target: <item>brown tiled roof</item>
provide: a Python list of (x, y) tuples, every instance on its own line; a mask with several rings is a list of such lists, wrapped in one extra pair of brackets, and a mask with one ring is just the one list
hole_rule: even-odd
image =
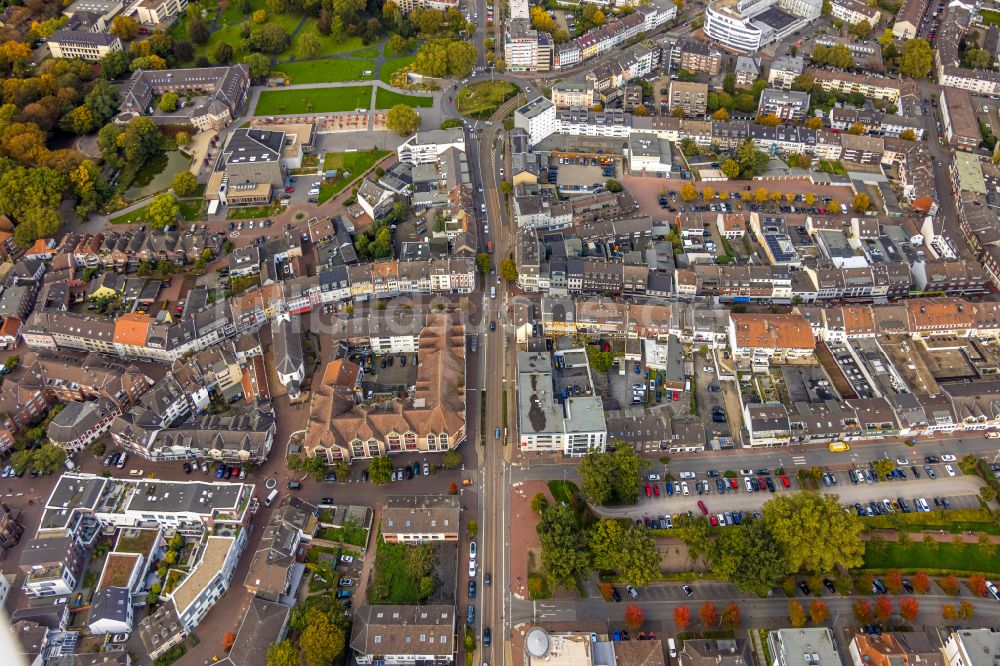
[(134, 346), (144, 346), (147, 340), (149, 329), (154, 321), (151, 316), (134, 313), (130, 313), (121, 316), (117, 319), (113, 341), (113, 343)]
[(929, 328), (945, 328), (972, 327), (974, 316), (973, 308), (962, 299), (942, 297), (940, 298), (912, 299), (906, 301), (911, 327), (911, 331), (925, 330)]
[(813, 349), (815, 345), (813, 332), (807, 320), (800, 314), (766, 314), (734, 313), (730, 315), (736, 328), (736, 342), (741, 347), (757, 347), (775, 349)]
[(863, 306), (852, 306), (841, 308), (841, 315), (844, 326), (845, 332), (849, 334), (856, 334), (875, 331), (874, 318), (870, 308)]

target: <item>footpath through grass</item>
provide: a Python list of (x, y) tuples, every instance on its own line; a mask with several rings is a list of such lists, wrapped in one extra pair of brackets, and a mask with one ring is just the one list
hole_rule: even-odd
[(326, 112), (341, 112), (359, 109), (369, 109), (371, 101), (371, 85), (366, 85), (295, 90), (266, 90), (261, 93), (254, 114), (258, 116), (319, 113)]
[(506, 81), (496, 81), (490, 82), (484, 81), (469, 85), (459, 90), (455, 102), (458, 113), (477, 118), (488, 118), (506, 101), (520, 92), (518, 86)]

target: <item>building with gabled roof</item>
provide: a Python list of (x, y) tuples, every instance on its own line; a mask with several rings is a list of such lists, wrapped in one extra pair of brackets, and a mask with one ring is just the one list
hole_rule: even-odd
[(451, 605), (421, 605), (413, 606), (391, 605), (365, 606), (356, 608), (349, 645), (358, 664), (373, 664), (389, 655), (399, 664), (431, 663), (438, 664), (450, 664), (454, 662), (454, 636), (456, 629), (455, 607)]

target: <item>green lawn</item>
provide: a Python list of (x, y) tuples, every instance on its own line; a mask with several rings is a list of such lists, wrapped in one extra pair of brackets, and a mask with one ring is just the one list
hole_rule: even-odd
[(952, 570), (958, 572), (979, 572), (989, 575), (1000, 573), (1000, 562), (994, 554), (987, 554), (977, 545), (967, 545), (962, 548), (957, 548), (950, 543), (939, 543), (934, 547), (929, 547), (920, 542), (914, 542), (908, 548), (904, 549), (894, 542), (882, 542), (873, 549), (872, 543), (866, 542), (865, 568), (882, 570), (896, 568), (904, 570), (924, 569), (933, 570)]
[(187, 221), (194, 221), (203, 219), (201, 212), (203, 208), (204, 202), (203, 200), (183, 200), (179, 202), (181, 216)]
[(371, 85), (352, 86), (296, 90), (268, 90), (262, 92), (255, 110), (255, 115), (278, 115), (349, 111), (357, 109), (366, 109), (370, 107)]
[(315, 34), (319, 39), (322, 46), (319, 55), (324, 56), (345, 54), (350, 57), (375, 57), (378, 52), (377, 48), (366, 48), (360, 37), (347, 37), (338, 42), (334, 41), (331, 37), (320, 34), (316, 28), (316, 19), (309, 18), (299, 33), (300, 37), (308, 32)]
[(486, 81), (467, 86), (459, 90), (456, 101), (457, 110), (465, 115), (477, 118), (488, 118), (508, 99), (518, 94), (519, 88), (515, 85), (505, 81), (484, 82)]
[(433, 103), (433, 97), (429, 96), (424, 97), (404, 94), (389, 90), (379, 88), (376, 93), (376, 109), (389, 109), (396, 105), (401, 104), (416, 108), (431, 107)]
[(322, 203), (336, 195), (367, 171), (375, 164), (392, 151), (371, 150), (367, 151), (336, 153), (326, 153), (323, 170), (337, 169), (338, 173), (336, 179), (326, 180), (321, 184), (318, 200)]
[(578, 495), (580, 492), (576, 484), (570, 481), (556, 480), (548, 481), (548, 487), (556, 502), (570, 504), (574, 495)]
[(391, 58), (387, 58), (383, 63), (380, 72), (380, 80), (386, 83), (391, 83), (391, 78), (393, 74), (411, 63), (415, 60), (415, 56), (409, 55)]
[(149, 204), (129, 212), (108, 219), (111, 224), (138, 224), (146, 222), (147, 209)]
[(272, 67), (272, 72), (282, 72), (288, 76), (291, 84), (358, 81), (372, 78), (372, 74), (364, 75), (364, 71), (373, 71), (373, 62), (368, 60), (340, 59), (325, 59), (294, 62), (280, 63)]
[(979, 17), (982, 22), (987, 25), (993, 25), (1000, 26), (1000, 12), (986, 9), (981, 9), (979, 12)]

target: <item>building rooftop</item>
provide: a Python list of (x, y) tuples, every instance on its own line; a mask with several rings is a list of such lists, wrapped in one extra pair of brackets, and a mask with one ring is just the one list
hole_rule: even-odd
[(553, 107), (552, 102), (543, 96), (538, 96), (516, 111), (516, 113), (530, 119), (540, 115)]

